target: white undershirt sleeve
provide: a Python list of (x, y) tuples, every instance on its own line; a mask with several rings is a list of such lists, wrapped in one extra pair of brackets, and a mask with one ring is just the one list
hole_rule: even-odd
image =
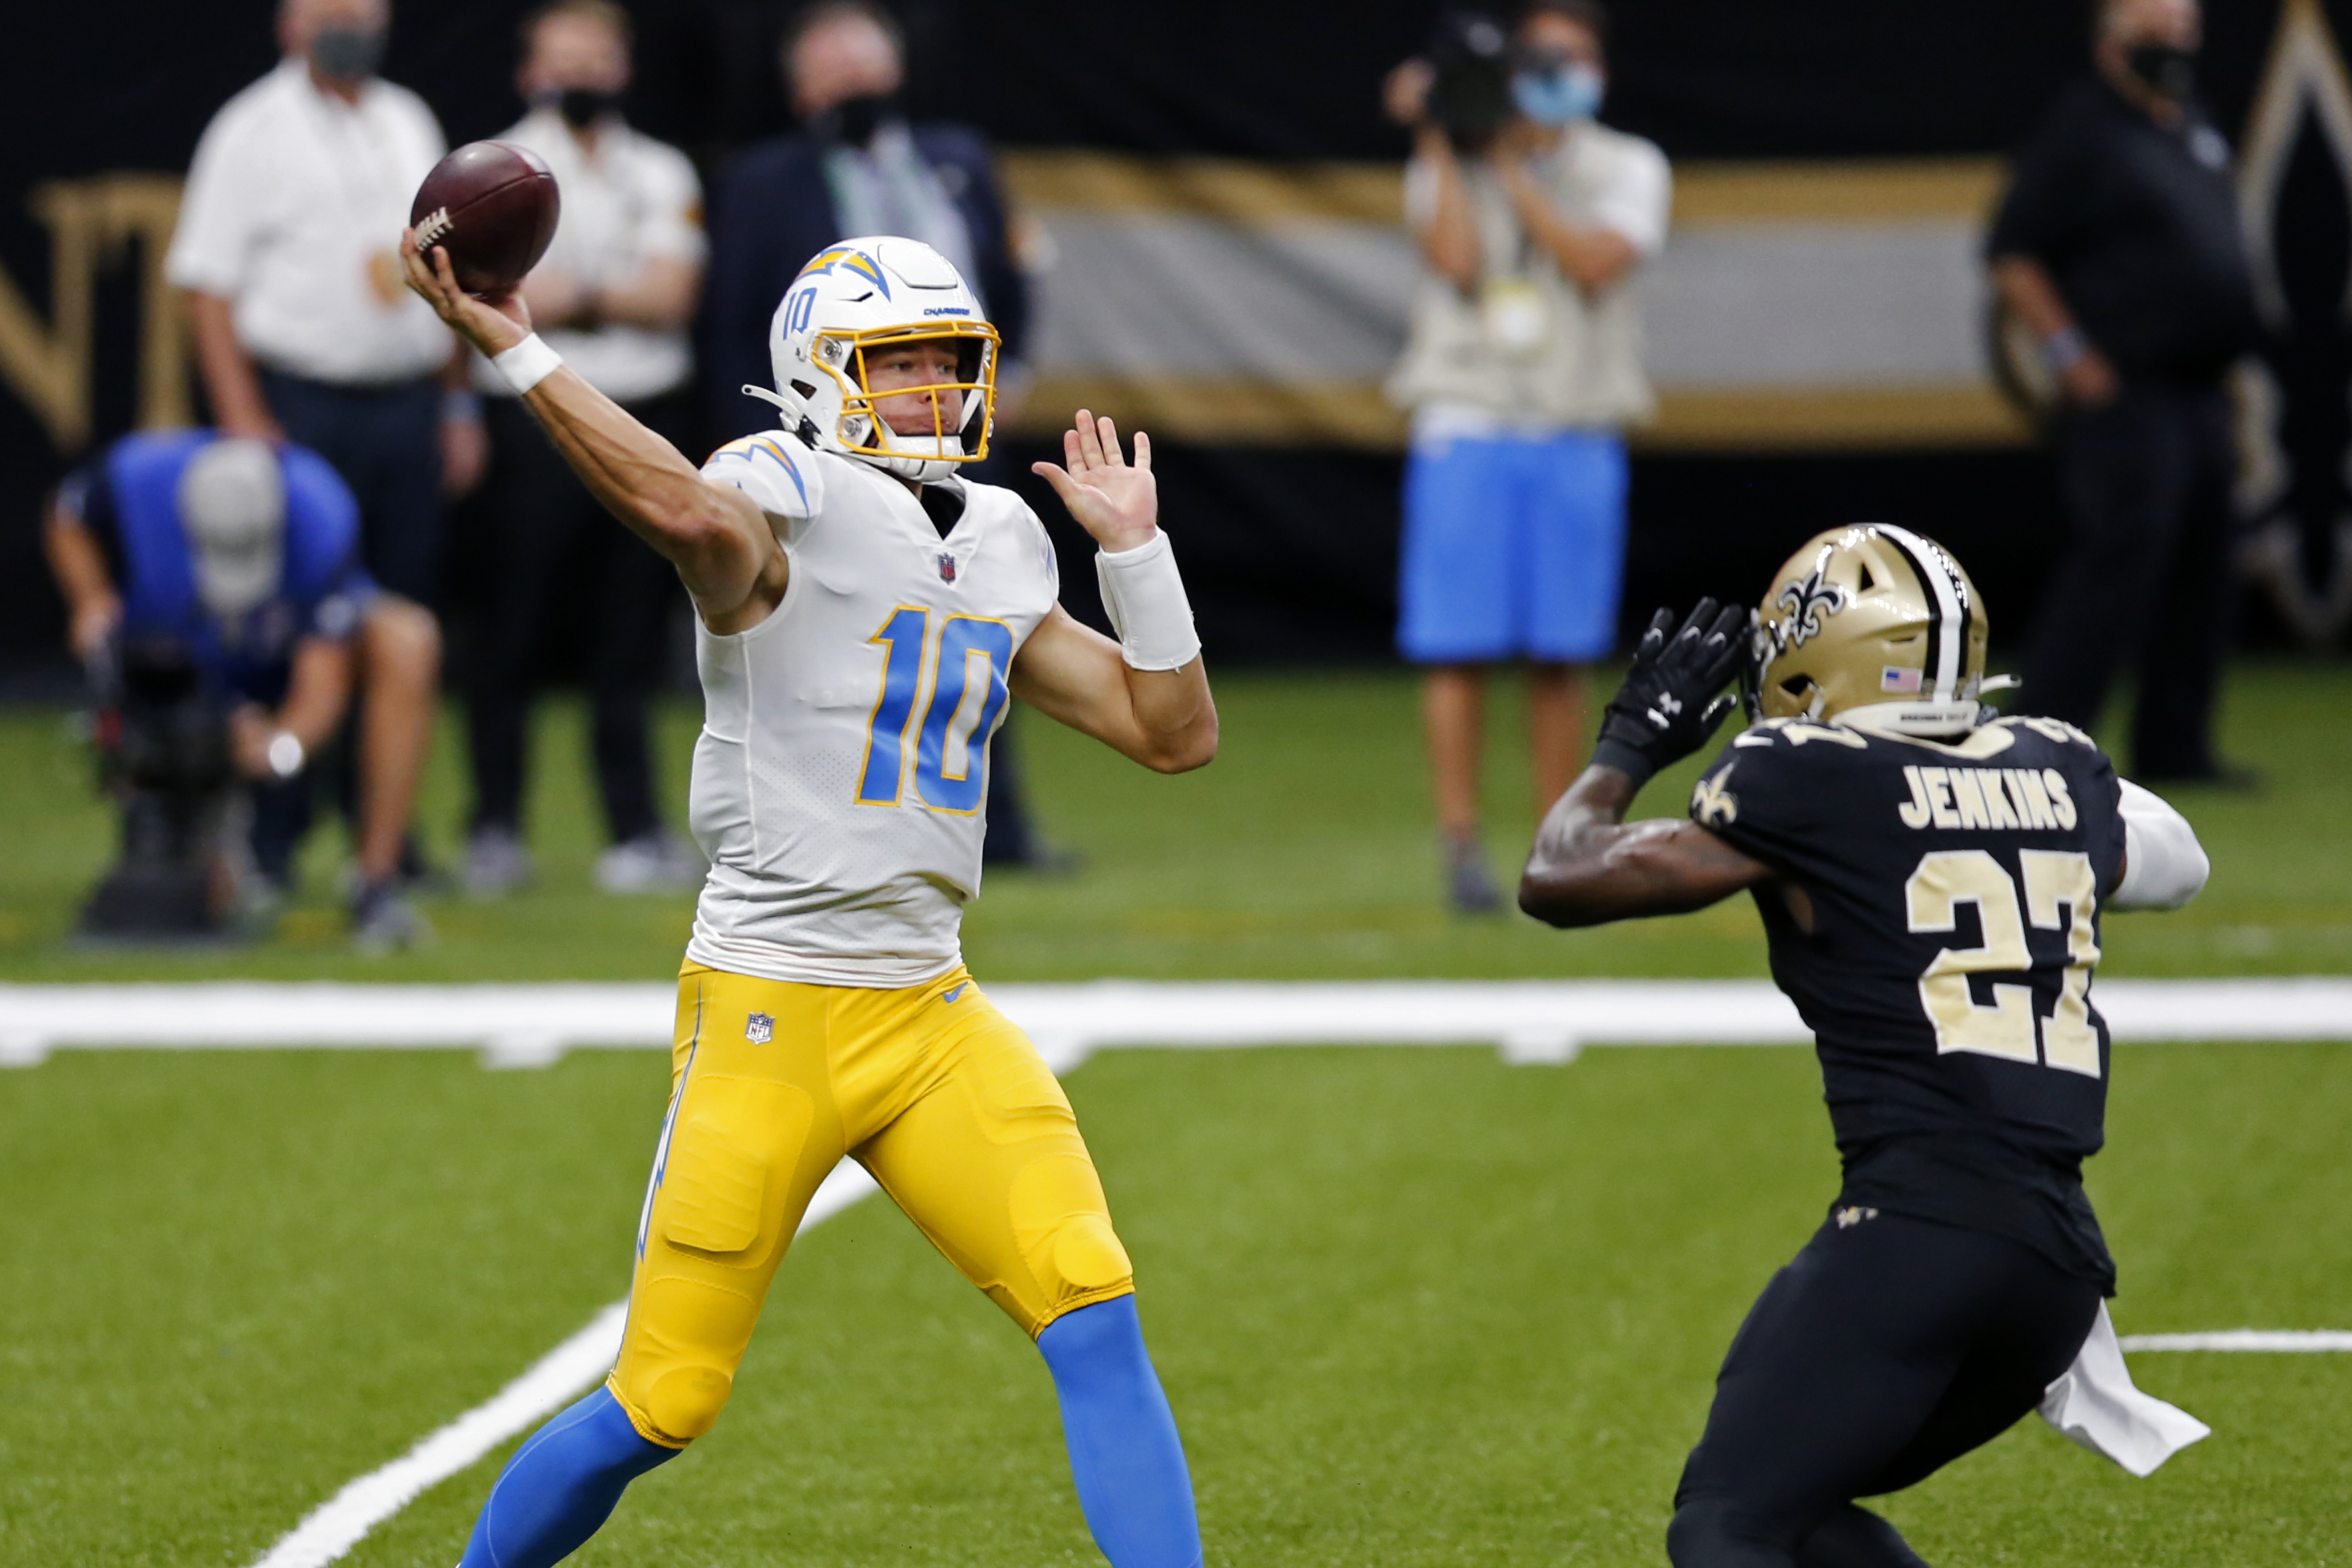
[(2189, 824), (2163, 799), (2128, 780), (2120, 780), (2120, 811), (2126, 828), (2126, 863), (2123, 879), (2105, 902), (2112, 909), (2169, 910), (2182, 907), (2200, 891), (2210, 876), (2210, 861)]

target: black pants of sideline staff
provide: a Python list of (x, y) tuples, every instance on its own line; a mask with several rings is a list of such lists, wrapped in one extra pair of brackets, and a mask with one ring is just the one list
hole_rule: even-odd
[(1852, 1500), (1906, 1489), (1999, 1435), (2041, 1403), (2048, 1385), (2073, 1363), (2095, 1322), (2103, 1286), (2062, 1271), (2032, 1249), (2005, 1237), (1877, 1210), (1848, 1208), (1822, 1228), (1759, 1296), (1727, 1352), (1704, 1434), (1683, 1472), (1667, 1547), (1677, 1568), (1926, 1568), (1892, 1527)]
[(2236, 457), (2228, 400), (2215, 388), (2131, 383), (2105, 407), (2068, 415), (2059, 436), (2059, 465), (2072, 534), (2065, 553), (2048, 583), (2021, 695), (2021, 710), (2089, 728), (2099, 719), (2122, 659), (2133, 657), (2139, 680), (2131, 735), (2134, 775), (2149, 780), (2211, 778), (2219, 773), (2210, 733), (2234, 604), (2230, 560)]
[[(529, 713), (551, 637), (576, 649), (591, 704), (591, 751), (607, 834), (615, 845), (644, 837), (660, 826), (649, 759), (648, 703), (660, 677), (667, 619), (685, 596), (673, 568), (597, 503), (518, 399), (485, 399), (491, 461), (485, 485), (470, 507), (461, 556), (474, 629), (464, 691), (475, 794), (471, 827), (519, 832), (527, 776)], [(667, 395), (628, 405), (641, 423), (676, 442), (690, 415), (686, 398)]]
[(350, 488), (359, 506), (362, 563), (378, 585), (430, 608), (439, 606), (445, 531), (439, 429), (443, 394), (436, 379), (429, 377), (377, 385), (345, 385), (317, 382), (265, 367), (258, 374), (264, 399), (290, 440), (320, 453)]

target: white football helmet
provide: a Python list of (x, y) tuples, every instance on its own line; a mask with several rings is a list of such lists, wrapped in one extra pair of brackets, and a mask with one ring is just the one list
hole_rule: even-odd
[[(744, 392), (777, 405), (783, 424), (819, 448), (855, 458), (916, 483), (930, 483), (986, 455), (991, 434), (999, 339), (975, 296), (950, 262), (929, 246), (897, 236), (847, 239), (814, 257), (787, 289), (772, 320), (770, 343), (776, 389), (744, 386)], [(867, 385), (866, 354), (879, 345), (916, 340), (953, 340), (960, 353), (955, 381), (876, 393)], [(912, 436), (895, 431), (875, 412), (875, 398), (931, 393), (932, 430)]]

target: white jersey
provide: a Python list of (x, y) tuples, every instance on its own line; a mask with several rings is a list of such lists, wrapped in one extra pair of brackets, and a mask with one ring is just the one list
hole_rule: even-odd
[(789, 585), (778, 608), (754, 628), (721, 637), (697, 623), (698, 660), (707, 712), (694, 757), (689, 812), (694, 836), (711, 865), (687, 953), (694, 963), (779, 980), (871, 988), (920, 985), (960, 963), (960, 914), (980, 889), (989, 738), (1005, 716), (1011, 660), (1058, 597), (1056, 561), (1043, 524), (1013, 491), (950, 479), (939, 486), (961, 497), (962, 513), (944, 539), (907, 484), (875, 468), (773, 431), (730, 443), (703, 467), (705, 478), (745, 490), (768, 514), (790, 563)]

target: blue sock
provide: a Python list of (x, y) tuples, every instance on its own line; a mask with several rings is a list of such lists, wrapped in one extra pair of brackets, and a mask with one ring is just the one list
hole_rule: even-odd
[(501, 1473), (481, 1511), (459, 1568), (548, 1568), (574, 1551), (606, 1521), (628, 1482), (681, 1452), (642, 1438), (607, 1387), (601, 1387), (556, 1416), (525, 1443)]
[(1073, 1474), (1086, 1520), (1111, 1568), (1199, 1568), (1202, 1555), (1189, 1473), (1172, 1414), (1144, 1345), (1131, 1294), (1076, 1310), (1050, 1324), (1036, 1341), (1055, 1381)]

